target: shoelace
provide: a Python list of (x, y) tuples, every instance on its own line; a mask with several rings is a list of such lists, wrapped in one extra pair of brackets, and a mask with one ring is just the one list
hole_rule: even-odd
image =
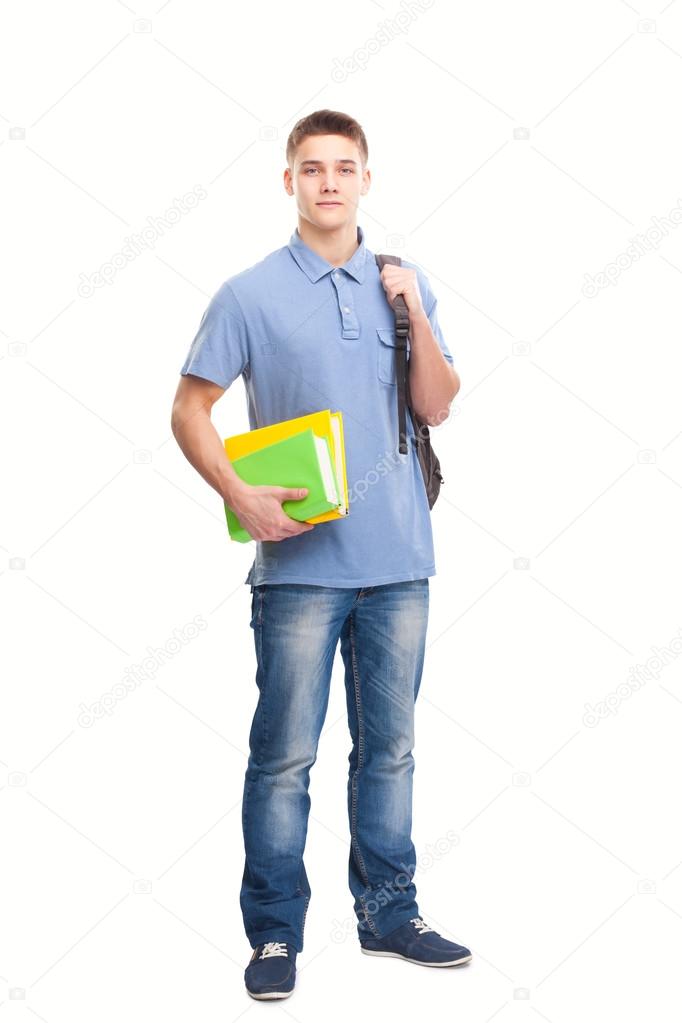
[(432, 932), (436, 933), (435, 930), (425, 923), (421, 917), (411, 918), (410, 922), (414, 924), (418, 931), (420, 935), (428, 932)]
[(288, 952), (287, 953), (286, 943), (282, 942), (268, 942), (264, 944), (263, 949), (259, 958), (263, 959), (272, 956), (287, 956)]

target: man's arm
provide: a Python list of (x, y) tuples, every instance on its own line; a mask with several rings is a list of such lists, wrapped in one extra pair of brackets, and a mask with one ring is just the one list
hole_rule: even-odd
[(247, 487), (234, 470), (228, 458), (223, 444), (211, 420), (211, 408), (226, 390), (213, 382), (191, 375), (181, 376), (173, 404), (171, 418), (171, 428), (177, 442), (187, 459), (205, 480), (231, 506), (240, 493), (244, 493)]
[(410, 358), (408, 364), (410, 394), (414, 411), (430, 427), (438, 426), (447, 418), (449, 407), (460, 388), (460, 379), (455, 369), (445, 358), (432, 329), (426, 313), (422, 310), (419, 314), (410, 312)]
[(429, 426), (438, 426), (447, 418), (449, 407), (460, 388), (459, 376), (442, 351), (429, 319), (435, 308), (435, 302), (430, 306), (429, 315), (425, 312), (416, 269), (402, 265), (387, 264), (381, 269), (380, 278), (391, 306), (397, 294), (402, 294), (409, 313), (410, 351), (408, 370), (410, 393), (413, 411)]
[(308, 494), (307, 488), (287, 488), (279, 486), (250, 486), (238, 476), (229, 460), (223, 444), (211, 420), (211, 409), (224, 392), (224, 388), (208, 380), (189, 374), (181, 376), (173, 404), (171, 418), (172, 432), (187, 459), (211, 487), (216, 490), (237, 516), (241, 524), (254, 540), (279, 541), (315, 529), (314, 524), (298, 521), (287, 515), (281, 507), (283, 500), (300, 500)]

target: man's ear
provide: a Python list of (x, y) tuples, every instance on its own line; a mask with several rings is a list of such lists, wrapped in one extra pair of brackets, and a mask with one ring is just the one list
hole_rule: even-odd
[(363, 175), (363, 184), (361, 188), (360, 194), (364, 195), (368, 193), (371, 182), (371, 173), (367, 168)]

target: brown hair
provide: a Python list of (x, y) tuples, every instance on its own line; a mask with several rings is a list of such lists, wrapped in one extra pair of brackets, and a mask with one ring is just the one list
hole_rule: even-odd
[(293, 166), (296, 148), (305, 138), (310, 136), (331, 134), (344, 136), (355, 142), (360, 151), (363, 168), (366, 166), (368, 158), (368, 146), (363, 129), (355, 119), (341, 112), (327, 109), (323, 109), (314, 112), (299, 120), (294, 126), (288, 138), (286, 148), (286, 157), (289, 167)]

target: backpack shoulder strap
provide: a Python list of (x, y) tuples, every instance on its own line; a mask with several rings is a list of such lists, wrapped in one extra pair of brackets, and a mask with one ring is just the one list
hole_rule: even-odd
[(386, 254), (377, 254), (375, 257), (380, 272), (382, 270), (384, 265), (387, 263), (400, 266), (402, 262), (400, 257)]
[[(393, 303), (393, 308), (396, 318), (396, 330), (399, 337), (406, 338), (409, 331), (409, 313), (406, 304), (402, 295), (397, 295)], [(401, 266), (402, 262), (400, 257), (386, 254), (377, 254), (375, 257), (380, 273), (386, 263)]]
[[(407, 340), (409, 332), (409, 313), (403, 295), (397, 295), (392, 305), (395, 317), (396, 333), (396, 367), (398, 414), (398, 429), (399, 453), (407, 454), (406, 405), (410, 401), (407, 362)], [(400, 257), (384, 254), (376, 254), (375, 259), (380, 273), (386, 263), (401, 266), (402, 262)]]

